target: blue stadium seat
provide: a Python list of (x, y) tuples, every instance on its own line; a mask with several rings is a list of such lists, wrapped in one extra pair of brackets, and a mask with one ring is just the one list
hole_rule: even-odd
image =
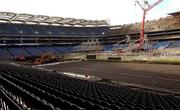
[(18, 35), (18, 33), (14, 24), (8, 23), (0, 23), (0, 30), (4, 30), (2, 31), (7, 35)]
[(30, 53), (31, 53), (32, 56), (39, 56), (44, 53), (46, 53), (38, 47), (25, 47), (25, 51), (26, 50)]
[(59, 53), (63, 54), (68, 53), (72, 51), (72, 47), (66, 46), (51, 46), (59, 52)]
[(111, 44), (105, 44), (104, 47), (104, 51), (111, 51), (113, 49), (113, 45)]
[(180, 46), (180, 40), (176, 40), (174, 41), (168, 46), (166, 47), (169, 48), (179, 48)]
[(18, 34), (23, 36), (24, 35), (34, 35), (33, 31), (32, 30), (30, 27), (30, 25), (22, 24), (15, 24), (16, 28), (18, 32)]
[[(30, 69), (19, 67), (14, 68), (14, 66), (8, 66), (10, 65), (5, 66), (1, 66), (1, 74), (0, 81), (2, 81), (2, 85), (5, 85), (6, 80), (2, 80), (2, 76), (6, 78), (9, 82), (5, 88), (14, 93), (10, 95), (17, 95), (15, 96), (21, 95), (26, 101), (30, 101), (29, 105), (39, 105), (38, 108), (44, 109), (48, 108), (54, 110), (52, 109), (58, 108), (64, 110), (68, 109), (73, 110), (113, 110), (159, 110), (178, 110), (180, 106), (179, 98), (175, 97), (172, 95), (166, 95), (162, 94), (162, 96), (158, 91), (158, 94), (147, 90), (146, 91), (138, 89), (132, 89), (128, 86), (115, 86), (107, 84), (104, 84), (92, 81), (88, 81), (65, 76), (58, 74), (53, 74), (48, 72), (37, 70)], [(16, 88), (17, 89), (13, 88), (13, 84), (16, 84)], [(104, 98), (106, 100), (100, 100)]]
[(160, 41), (153, 45), (154, 48), (159, 49), (163, 49), (169, 46), (171, 42), (169, 41)]
[(28, 24), (20, 24), (4, 23), (0, 23), (0, 35), (17, 36), (30, 37), (57, 37), (55, 36), (62, 37), (74, 37), (72, 36), (79, 37), (101, 37), (107, 34), (109, 30), (109, 28), (107, 27), (74, 27), (56, 26), (46, 26), (42, 25)]
[(1, 58), (0, 59), (13, 59), (13, 57), (6, 48), (0, 48), (0, 56)]
[(25, 50), (21, 47), (12, 47), (7, 49), (12, 53), (15, 58), (19, 55), (21, 54), (25, 56), (26, 57), (30, 57), (31, 55)]
[(51, 47), (45, 46), (41, 46), (40, 48), (47, 53), (48, 53), (51, 52), (49, 53), (59, 54), (59, 52), (55, 49)]

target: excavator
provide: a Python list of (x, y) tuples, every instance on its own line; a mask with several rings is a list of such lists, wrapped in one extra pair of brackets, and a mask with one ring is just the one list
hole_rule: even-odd
[(57, 59), (55, 55), (51, 53), (46, 53), (42, 54), (38, 59), (37, 57), (34, 61), (35, 66), (36, 65), (38, 65), (47, 63), (57, 61)]

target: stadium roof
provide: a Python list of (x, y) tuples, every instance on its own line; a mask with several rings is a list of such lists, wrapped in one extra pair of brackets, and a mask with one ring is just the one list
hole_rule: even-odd
[(89, 20), (81, 19), (67, 18), (57, 17), (53, 17), (41, 15), (24, 14), (15, 13), (9, 12), (0, 12), (0, 21), (7, 22), (16, 23), (16, 22), (20, 23), (33, 24), (42, 24), (53, 25), (57, 25), (74, 26), (85, 26), (83, 27), (92, 26), (109, 26), (108, 22), (105, 20)]

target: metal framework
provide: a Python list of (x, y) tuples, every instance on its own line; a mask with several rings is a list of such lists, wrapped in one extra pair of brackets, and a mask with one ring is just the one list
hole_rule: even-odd
[[(120, 41), (113, 45), (113, 50), (117, 50), (121, 49), (124, 51), (133, 51), (134, 49), (138, 49), (139, 45), (140, 44), (136, 43), (142, 40), (140, 37), (140, 39), (132, 40), (130, 36), (128, 35), (127, 34), (126, 39)], [(144, 43), (142, 48), (145, 49), (150, 49), (152, 46), (149, 41), (148, 36), (147, 38), (147, 34), (145, 34), (143, 40), (143, 44)], [(127, 46), (122, 48), (121, 45)]]
[(109, 26), (109, 22), (106, 21), (108, 20), (89, 20), (81, 19), (67, 18), (57, 17), (53, 17), (41, 15), (24, 14), (15, 13), (9, 12), (0, 12), (0, 21), (3, 22), (11, 22), (9, 23), (18, 22), (28, 24), (42, 24), (53, 25), (57, 25), (74, 26), (78, 26), (85, 27), (90, 26), (94, 27), (101, 26)]
[[(129, 47), (129, 45), (131, 42), (131, 37), (128, 35), (126, 35), (126, 39), (119, 41), (115, 44), (113, 45), (113, 49), (120, 49), (116, 47), (119, 47), (120, 45), (127, 45), (125, 46)], [(124, 44), (122, 44), (122, 43), (123, 43)]]
[(98, 39), (90, 39), (86, 42), (82, 42), (81, 44), (74, 47), (74, 52), (85, 52), (98, 51), (102, 51), (103, 49), (103, 47), (100, 43)]

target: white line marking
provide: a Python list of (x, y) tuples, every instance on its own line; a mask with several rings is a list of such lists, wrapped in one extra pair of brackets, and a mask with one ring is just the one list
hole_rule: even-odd
[(61, 64), (67, 63), (78, 62), (79, 62), (79, 60), (75, 60), (73, 61), (67, 61), (61, 62), (51, 63), (39, 65), (35, 65), (31, 67), (38, 67), (49, 66)]

